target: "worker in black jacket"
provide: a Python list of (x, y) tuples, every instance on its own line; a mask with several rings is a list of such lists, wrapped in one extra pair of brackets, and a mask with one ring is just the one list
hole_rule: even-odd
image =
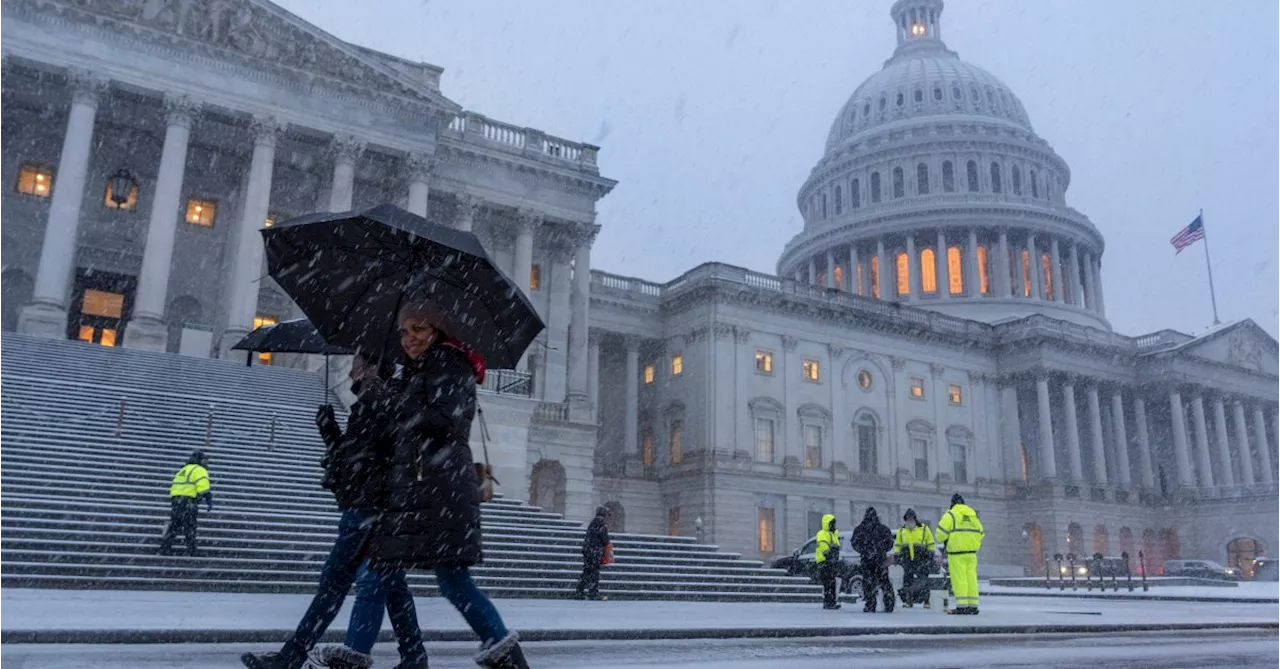
[(882, 593), (885, 612), (893, 612), (895, 604), (895, 595), (888, 576), (888, 552), (894, 547), (894, 534), (888, 527), (879, 521), (878, 515), (873, 507), (868, 507), (863, 520), (853, 531), (851, 542), (854, 549), (860, 555), (863, 580), (864, 612), (876, 612), (877, 605), (875, 597), (878, 589)]
[(610, 539), (607, 524), (610, 512), (606, 506), (597, 507), (595, 516), (588, 526), (582, 547), (583, 569), (576, 591), (576, 597), (583, 599), (602, 599), (599, 593), (599, 582), (602, 563)]

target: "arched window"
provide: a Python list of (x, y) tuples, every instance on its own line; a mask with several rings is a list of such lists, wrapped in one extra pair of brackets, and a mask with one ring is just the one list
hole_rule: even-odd
[(948, 160), (943, 162), (942, 167), (942, 179), (944, 192), (955, 192), (955, 187), (954, 170), (952, 162)]
[(1084, 555), (1086, 550), (1083, 538), (1083, 528), (1077, 523), (1073, 522), (1068, 524), (1067, 533), (1067, 552), (1076, 554), (1078, 556)]
[(845, 289), (844, 274), (844, 269), (842, 266), (836, 265), (833, 270), (834, 286), (829, 286), (843, 291)]
[(1180, 542), (1177, 531), (1171, 528), (1166, 528), (1159, 531), (1160, 546), (1161, 552), (1164, 560), (1178, 559), (1180, 556)]
[(683, 460), (683, 419), (673, 419), (670, 423), (669, 447), (670, 447), (669, 455), (671, 464), (680, 464)]
[(1011, 186), (1013, 194), (1018, 196), (1022, 196), (1021, 169), (1015, 164), (1011, 169)]
[(968, 192), (978, 192), (979, 188), (979, 180), (978, 169), (976, 161), (969, 160), (966, 165)]
[(643, 465), (651, 467), (654, 463), (654, 438), (652, 426), (646, 424), (640, 429), (641, 453), (641, 460)]
[(1119, 529), (1119, 548), (1121, 553), (1128, 553), (1130, 560), (1130, 569), (1132, 570), (1137, 558), (1135, 548), (1135, 544), (1134, 535), (1132, 529), (1126, 526)]
[(922, 89), (916, 88), (913, 95), (913, 99), (915, 103), (919, 103), (923, 102), (924, 95)]
[(1042, 299), (1049, 300), (1054, 299), (1054, 288), (1053, 284), (1054, 278), (1054, 274), (1052, 271), (1052, 262), (1048, 253), (1042, 253), (1040, 270), (1042, 273)]
[(977, 257), (980, 293), (985, 295), (990, 293), (990, 280), (988, 251), (986, 246), (981, 245), (977, 247)]
[(877, 444), (878, 431), (875, 417), (870, 413), (864, 411), (855, 422), (855, 435), (858, 458), (859, 472), (873, 474), (877, 472), (878, 451)]
[(1151, 529), (1145, 529), (1143, 533), (1141, 551), (1143, 555), (1138, 566), (1134, 569), (1135, 573), (1147, 573), (1147, 575), (1158, 575), (1163, 560), (1156, 537), (1155, 531)]
[(879, 256), (876, 255), (871, 257), (870, 266), (871, 291), (873, 297), (877, 299), (881, 298), (881, 286), (880, 277)]
[(990, 167), (991, 185), (993, 193), (1002, 193), (1001, 173), (999, 164), (996, 162), (991, 162)]
[(823, 193), (821, 197), (820, 211), (822, 219), (828, 219), (828, 202), (826, 193)]
[(897, 279), (897, 295), (904, 296), (910, 292), (909, 261), (908, 255), (904, 252), (899, 252), (896, 257)]
[(947, 260), (949, 289), (950, 295), (961, 295), (964, 291), (963, 265), (962, 258), (962, 252), (959, 246), (950, 246), (947, 250)]
[(1039, 193), (1037, 173), (1035, 169), (1031, 169), (1029, 173), (1030, 179), (1031, 194), (1033, 198), (1039, 198)]
[(1024, 297), (1031, 297), (1031, 265), (1028, 251), (1022, 248), (1021, 253), (1022, 281), (1023, 285), (1022, 293)]
[(850, 190), (850, 204), (851, 208), (856, 209), (860, 207), (860, 180), (856, 178), (852, 180)]
[(880, 112), (884, 112), (886, 107), (886, 98), (882, 95), (879, 99), (878, 107)]
[(904, 173), (901, 167), (895, 167), (893, 170), (893, 196), (895, 199), (903, 197), (905, 194), (905, 184)]
[(927, 294), (937, 292), (936, 260), (935, 251), (931, 248), (925, 248), (919, 251), (922, 292)]
[(1035, 523), (1028, 523), (1024, 528), (1027, 539), (1028, 554), (1030, 573), (1037, 574), (1044, 569), (1046, 560), (1044, 553), (1043, 531), (1039, 525)]
[(881, 202), (881, 181), (879, 172), (873, 172), (871, 175), (871, 179), (870, 183), (871, 187), (871, 203), (877, 203)]
[(836, 185), (834, 189), (834, 206), (835, 214), (838, 216), (842, 214), (843, 203), (842, 190), (841, 185)]
[(917, 193), (920, 195), (924, 195), (930, 193), (929, 180), (929, 173), (928, 166), (924, 163), (919, 163), (917, 166)]
[(1105, 556), (1109, 554), (1109, 533), (1107, 527), (1102, 524), (1097, 524), (1094, 529), (1093, 548), (1093, 553), (1099, 553)]

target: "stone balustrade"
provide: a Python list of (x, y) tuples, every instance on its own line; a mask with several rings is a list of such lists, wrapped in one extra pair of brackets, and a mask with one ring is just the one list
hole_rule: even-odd
[(587, 172), (598, 173), (598, 147), (548, 135), (536, 129), (521, 127), (493, 120), (474, 112), (465, 112), (453, 118), (443, 134), (447, 137), (469, 143), (481, 144), (507, 152), (523, 155), (558, 164), (576, 165)]

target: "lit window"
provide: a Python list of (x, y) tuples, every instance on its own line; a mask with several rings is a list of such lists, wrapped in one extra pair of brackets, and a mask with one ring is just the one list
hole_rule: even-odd
[(948, 389), (948, 399), (951, 404), (956, 405), (962, 404), (963, 397), (962, 388), (959, 384), (949, 384)]
[(757, 417), (755, 423), (756, 461), (770, 463), (774, 461), (775, 433), (775, 425), (774, 420), (769, 418)]
[(905, 252), (899, 252), (896, 257), (897, 273), (897, 292), (900, 296), (909, 294), (910, 290), (909, 263), (909, 258)]
[(667, 531), (669, 536), (679, 536), (680, 528), (680, 511), (679, 507), (671, 507), (668, 512), (668, 526)]
[(647, 427), (641, 432), (641, 463), (646, 466), (651, 466), (653, 463), (654, 450), (653, 433), (651, 429)]
[(932, 293), (937, 292), (936, 257), (933, 249), (926, 248), (919, 251), (922, 292), (927, 293)]
[[(269, 325), (275, 325), (278, 321), (277, 317), (266, 315), (258, 315), (253, 322), (253, 329)], [(259, 352), (257, 355), (259, 364), (270, 365), (273, 358), (272, 354), (268, 352)]]
[(682, 448), (682, 420), (672, 420), (670, 428), (670, 460), (672, 464), (679, 464), (683, 461)]
[(758, 374), (773, 374), (773, 356), (771, 352), (759, 350), (755, 354), (755, 369)]
[(844, 268), (838, 265), (833, 269), (834, 283), (833, 287), (839, 290), (844, 290)]
[(1023, 293), (1024, 297), (1031, 297), (1031, 268), (1029, 256), (1029, 252), (1024, 248), (1021, 252), (1022, 275), (1023, 283)]
[(116, 345), (116, 329), (104, 328), (101, 332), (99, 341), (99, 345), (113, 347)]
[(804, 430), (805, 448), (805, 460), (804, 464), (805, 468), (817, 469), (822, 467), (822, 427), (819, 425), (806, 425)]
[(926, 31), (926, 27), (922, 24), (918, 23), (914, 23), (911, 27), (913, 37), (914, 36), (921, 36), (925, 35)]
[(677, 376), (683, 373), (683, 355), (674, 355), (671, 360), (671, 372), (672, 376)]
[(190, 199), (187, 203), (185, 221), (191, 224), (206, 227), (211, 227), (214, 223), (217, 206), (215, 202), (207, 200)]
[(878, 300), (881, 296), (880, 273), (879, 260), (879, 256), (872, 256), (870, 263), (872, 296)]
[(531, 267), (530, 281), (529, 288), (535, 291), (540, 289), (541, 281), (541, 267), (537, 264), (533, 264)]
[(816, 382), (820, 380), (820, 370), (818, 361), (815, 360), (805, 359), (802, 364), (803, 376), (805, 380)]
[(860, 387), (865, 390), (871, 390), (873, 383), (873, 378), (870, 372), (864, 369), (859, 371), (857, 375), (857, 382)]
[(860, 261), (855, 268), (853, 277), (854, 281), (853, 289), (857, 295), (865, 295), (864, 288), (865, 287), (864, 280), (866, 269), (866, 265)]
[(964, 288), (962, 254), (961, 249), (957, 246), (952, 246), (947, 249), (948, 278), (950, 295), (959, 295), (963, 293)]
[(86, 325), (81, 325), (78, 329), (78, 334), (77, 339), (83, 342), (92, 343), (96, 333), (94, 327)]
[(990, 278), (988, 266), (988, 251), (986, 246), (978, 246), (977, 251), (980, 290), (982, 294), (990, 294)]
[(25, 164), (20, 169), (16, 189), (18, 193), (43, 197), (49, 197), (51, 193), (53, 174), (51, 169), (31, 164)]
[(82, 301), (81, 314), (108, 318), (121, 319), (123, 314), (124, 295), (115, 293), (90, 289), (85, 289)]
[(1048, 253), (1041, 254), (1041, 269), (1043, 280), (1043, 294), (1042, 298), (1046, 300), (1052, 300), (1054, 290), (1053, 281), (1052, 262)]
[(775, 539), (775, 514), (774, 509), (773, 508), (758, 508), (758, 550), (762, 553), (771, 553), (774, 551)]
[(655, 375), (655, 369), (653, 365), (646, 365), (643, 371), (643, 381), (646, 385), (654, 383)]
[(117, 204), (114, 198), (115, 194), (111, 180), (108, 180), (105, 190), (104, 201), (104, 206), (109, 209), (115, 209), (127, 211), (131, 211), (135, 209), (138, 197), (138, 186), (135, 184), (130, 184), (128, 193), (123, 203)]
[(910, 380), (910, 386), (909, 393), (912, 398), (924, 398), (924, 382), (923, 378), (913, 377)]

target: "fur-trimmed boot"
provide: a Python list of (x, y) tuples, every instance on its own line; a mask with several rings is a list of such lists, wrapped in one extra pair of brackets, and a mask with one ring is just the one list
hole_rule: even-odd
[(530, 669), (520, 646), (518, 635), (513, 631), (502, 639), (484, 648), (475, 656), (474, 660), (478, 665), (487, 669)]
[(321, 665), (330, 669), (369, 669), (374, 665), (372, 656), (354, 650), (344, 645), (331, 645), (321, 648), (317, 654)]

